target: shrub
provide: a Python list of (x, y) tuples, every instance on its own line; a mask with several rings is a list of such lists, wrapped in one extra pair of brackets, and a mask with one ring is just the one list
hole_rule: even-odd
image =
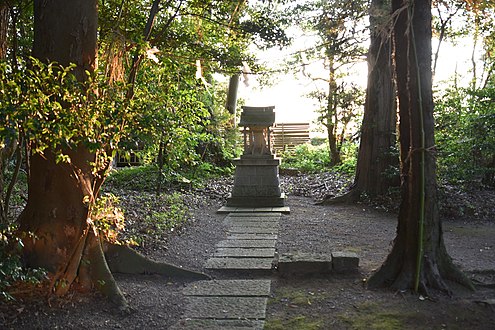
[(24, 267), (21, 262), (21, 255), (23, 244), (21, 240), (13, 234), (15, 227), (10, 226), (0, 228), (0, 300), (4, 300), (6, 301), (14, 299), (9, 292), (9, 288), (17, 282), (22, 282), (34, 284), (38, 283), (46, 277), (46, 272), (41, 269), (32, 269)]

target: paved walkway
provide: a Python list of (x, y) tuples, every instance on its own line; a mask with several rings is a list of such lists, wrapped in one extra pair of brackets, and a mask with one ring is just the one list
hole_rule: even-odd
[(228, 226), (227, 238), (217, 243), (215, 251), (205, 265), (206, 269), (224, 274), (230, 274), (233, 279), (223, 280), (200, 281), (189, 284), (184, 290), (187, 301), (187, 305), (183, 318), (174, 328), (179, 329), (263, 329), (267, 302), (270, 292), (271, 281), (268, 277), (272, 274), (276, 252), (275, 247), (278, 236), (278, 230), (281, 212), (288, 212), (288, 207), (283, 210), (270, 210), (248, 209), (232, 209), (224, 220)]

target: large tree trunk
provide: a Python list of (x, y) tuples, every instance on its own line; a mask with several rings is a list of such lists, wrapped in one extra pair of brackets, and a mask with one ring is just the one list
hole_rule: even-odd
[[(93, 242), (90, 236), (95, 234), (90, 227), (89, 203), (94, 202), (102, 180), (94, 176), (91, 164), (97, 157), (82, 144), (72, 150), (68, 148), (53, 150), (46, 150), (41, 154), (34, 154), (31, 158), (27, 205), (19, 218), (20, 230), (34, 235), (25, 239), (25, 253), (27, 265), (46, 268), (52, 276), (52, 280), (57, 293), (66, 292), (76, 278), (87, 243)], [(79, 80), (85, 80), (85, 71), (94, 72), (96, 60), (97, 0), (56, 0), (47, 2), (39, 0), (34, 2), (34, 36), (33, 55), (44, 62), (55, 61), (63, 65), (75, 63), (74, 73)], [(70, 157), (70, 163), (56, 163), (56, 153), (64, 153)], [(91, 283), (90, 279), (81, 279), (81, 283)]]
[[(84, 288), (96, 287), (124, 309), (128, 306), (111, 273), (103, 252), (103, 237), (92, 224), (91, 206), (98, 196), (98, 192), (103, 182), (103, 173), (94, 173), (93, 164), (96, 160), (96, 154), (81, 143), (76, 147), (44, 150), (43, 154), (32, 154), (30, 173), (28, 185), (28, 203), (19, 218), (20, 230), (26, 233), (33, 233), (25, 235), (25, 259), (28, 265), (42, 267), (49, 271), (55, 293), (61, 295), (67, 292), (74, 281)], [(44, 1), (35, 1), (35, 39), (33, 51), (34, 56), (44, 61), (56, 61), (64, 65), (75, 62), (74, 74), (81, 80), (85, 79), (85, 70), (92, 72), (96, 66), (97, 0), (60, 0)], [(56, 154), (62, 152), (70, 157), (70, 162), (56, 163)], [(178, 273), (155, 268), (150, 271), (173, 276)], [(191, 278), (205, 278), (203, 274), (184, 272)], [(120, 266), (127, 272), (134, 272), (131, 265), (130, 269)], [(141, 262), (148, 259), (140, 258)]]
[(452, 280), (470, 286), (469, 282), (453, 264), (445, 249), (437, 203), (436, 167), (434, 132), (431, 64), (431, 2), (427, 0), (417, 0), (413, 3), (408, 0), (393, 0), (393, 13), (398, 15), (394, 28), (396, 68), (398, 82), (399, 98), (402, 192), (402, 199), (399, 214), (397, 233), (392, 250), (381, 268), (371, 276), (368, 282), (369, 287), (390, 287), (396, 289), (412, 289), (428, 294), (430, 288), (450, 292), (445, 280)]
[(385, 0), (372, 0), (370, 7), (370, 45), (368, 53), (368, 76), (366, 96), (356, 171), (354, 182), (350, 191), (342, 196), (335, 197), (331, 196), (323, 200), (318, 204), (352, 203), (358, 201), (363, 193), (372, 198), (387, 193), (391, 187), (398, 187), (400, 180), (399, 175), (393, 175), (394, 171), (399, 165), (398, 157), (392, 151), (397, 142), (396, 131), (397, 110), (392, 60), (392, 44), (390, 34), (391, 27), (390, 16), (390, 2)]
[(371, 25), (370, 44), (368, 55), (368, 79), (364, 115), (361, 130), (361, 137), (357, 163), (356, 174), (353, 188), (358, 194), (365, 193), (372, 197), (387, 193), (390, 187), (395, 187), (399, 185), (399, 175), (391, 176), (391, 169), (398, 167), (398, 157), (393, 154), (392, 150), (396, 144), (396, 116), (395, 87), (392, 69), (392, 59), (391, 42), (389, 34), (390, 28), (390, 14), (389, 2), (384, 0), (372, 0), (370, 10), (370, 21)]

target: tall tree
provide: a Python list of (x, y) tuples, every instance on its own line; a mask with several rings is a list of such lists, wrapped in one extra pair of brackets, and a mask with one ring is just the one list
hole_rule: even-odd
[(395, 289), (412, 289), (416, 292), (428, 294), (431, 289), (450, 291), (445, 280), (451, 280), (471, 286), (467, 279), (453, 263), (445, 248), (437, 202), (436, 167), (433, 112), (431, 56), (431, 0), (392, 0), (394, 22), (394, 31), (396, 70), (399, 94), (401, 182), (402, 199), (399, 211), (397, 233), (392, 250), (381, 268), (371, 276), (368, 282), (369, 287), (391, 287)]
[(369, 8), (370, 26), (370, 45), (367, 56), (368, 70), (368, 77), (363, 119), (361, 129), (360, 145), (358, 155), (355, 178), (351, 190), (343, 196), (322, 201), (323, 204), (342, 202), (355, 201), (359, 199), (364, 192), (367, 196), (375, 197), (387, 193), (391, 187), (399, 186), (399, 175), (395, 172), (398, 165), (398, 158), (394, 152), (397, 140), (396, 133), (396, 116), (397, 118), (395, 87), (393, 73), (391, 31), (390, 2), (386, 0), (372, 0)]
[[(84, 288), (97, 287), (113, 301), (125, 309), (127, 304), (110, 271), (127, 272), (148, 272), (204, 278), (204, 275), (185, 271), (172, 266), (157, 264), (123, 247), (106, 244), (104, 234), (96, 224), (100, 216), (96, 204), (109, 162), (108, 157), (104, 157), (107, 146), (96, 144), (82, 129), (78, 129), (78, 137), (65, 136), (61, 141), (53, 141), (41, 149), (37, 140), (33, 141), (28, 188), (28, 203), (19, 218), (20, 230), (26, 233), (24, 250), (27, 263), (32, 266), (43, 267), (49, 271), (55, 294), (65, 294), (75, 280)], [(44, 62), (55, 61), (65, 66), (74, 63), (72, 72), (79, 82), (85, 82), (91, 72), (95, 71), (97, 55), (97, 0), (55, 0), (47, 2), (39, 0), (34, 2), (35, 33), (33, 55)], [(83, 121), (83, 125), (92, 125), (92, 121), (84, 123), (85, 113), (94, 110), (81, 104), (72, 104), (59, 100), (61, 108), (70, 107), (65, 116), (80, 115), (74, 122)], [(42, 119), (41, 126), (54, 121), (65, 121), (56, 114), (59, 108), (53, 107)], [(56, 89), (57, 93), (50, 94), (49, 99), (63, 97), (66, 92)], [(97, 91), (89, 91), (88, 98), (96, 99)], [(90, 84), (81, 83), (83, 89)], [(69, 131), (75, 128), (65, 127)], [(69, 134), (62, 130), (60, 134)]]

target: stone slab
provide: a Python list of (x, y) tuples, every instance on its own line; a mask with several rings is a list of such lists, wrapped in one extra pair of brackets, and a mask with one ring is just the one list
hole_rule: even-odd
[(280, 219), (277, 217), (258, 217), (254, 218), (250, 217), (227, 217), (224, 221), (225, 224), (239, 225), (250, 226), (278, 226)]
[(265, 234), (274, 234), (278, 233), (278, 228), (262, 227), (258, 227), (238, 226), (233, 226), (228, 229), (229, 234), (230, 233), (244, 233)]
[(228, 320), (202, 319), (188, 319), (180, 321), (171, 328), (171, 330), (238, 330), (263, 330), (265, 322), (262, 320)]
[(215, 257), (235, 257), (239, 258), (252, 257), (275, 257), (275, 248), (218, 248), (213, 255)]
[(235, 215), (241, 213), (249, 213), (270, 215), (283, 213), (284, 214), (290, 214), (290, 207), (286, 206), (282, 207), (270, 207), (250, 208), (230, 206), (223, 206), (217, 210), (217, 213), (222, 214), (226, 214)]
[(336, 252), (332, 252), (331, 257), (332, 255), (332, 267), (333, 271), (340, 273), (349, 272), (357, 272), (359, 265), (359, 258), (357, 254), (353, 252), (338, 251)]
[(250, 248), (248, 247), (257, 248), (274, 248), (276, 244), (276, 239), (240, 239), (242, 240), (234, 239), (229, 239), (218, 242), (215, 246), (219, 248), (224, 247), (239, 247)]
[(260, 222), (271, 221), (279, 221), (281, 217), (280, 213), (273, 214), (267, 213), (265, 215), (261, 215), (257, 213), (249, 214), (242, 213), (242, 215), (240, 214), (230, 214), (224, 219), (227, 221), (256, 221)]
[(229, 217), (264, 217), (262, 218), (269, 217), (281, 217), (281, 213), (279, 212), (264, 212), (254, 211), (257, 209), (250, 209), (253, 210), (249, 212), (247, 211), (243, 211), (241, 210), (246, 210), (248, 209), (237, 208), (238, 212), (230, 214)]
[(284, 207), (286, 198), (284, 197), (275, 197), (279, 191), (279, 187), (266, 187), (259, 185), (254, 186), (245, 186), (250, 188), (237, 187), (236, 196), (231, 196), (227, 198), (227, 206), (233, 206), (250, 208), (253, 207), (254, 212), (254, 206), (257, 205), (264, 208), (269, 207)]
[(237, 221), (233, 222), (229, 222), (226, 224), (230, 226), (233, 228), (237, 227), (254, 228), (258, 228), (269, 229), (273, 230), (278, 231), (279, 225), (278, 227), (278, 222), (250, 222), (252, 221), (246, 222), (242, 222)]
[(255, 270), (266, 271), (272, 269), (272, 264), (273, 258), (235, 258), (231, 257), (221, 258), (213, 257), (208, 259), (205, 265), (205, 269), (230, 270), (250, 270), (257, 271)]
[(264, 297), (202, 297), (190, 296), (186, 298), (185, 318), (217, 319), (264, 319), (266, 314), (266, 307), (268, 298)]
[(278, 236), (279, 235), (273, 234), (268, 234), (248, 233), (229, 233), (229, 236), (227, 236), (227, 240), (277, 240)]
[(290, 254), (282, 254), (279, 258), (277, 266), (277, 269), (281, 277), (302, 276), (316, 276), (329, 274), (332, 270), (332, 259), (330, 255), (326, 254), (304, 253), (294, 253)]
[(184, 295), (189, 296), (245, 296), (266, 297), (270, 297), (271, 284), (271, 280), (266, 280), (262, 279), (260, 280), (244, 279), (242, 280), (207, 280), (194, 282), (187, 285), (183, 290)]

